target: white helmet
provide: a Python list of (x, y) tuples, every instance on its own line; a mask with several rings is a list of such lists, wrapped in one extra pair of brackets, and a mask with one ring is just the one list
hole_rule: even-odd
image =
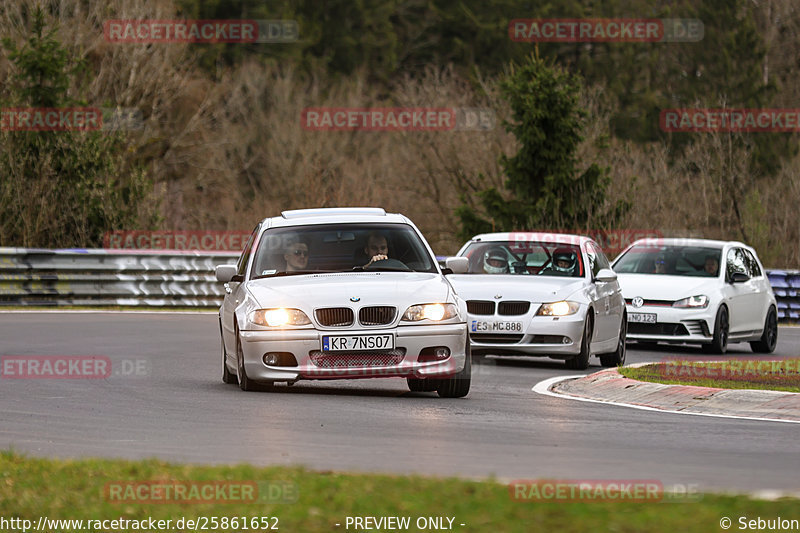
[(491, 274), (501, 274), (509, 272), (507, 256), (503, 249), (498, 246), (487, 251), (484, 255), (484, 272)]
[[(554, 271), (566, 274), (573, 275), (577, 260), (576, 255), (574, 251), (566, 249), (559, 249), (554, 252), (552, 258), (552, 266)], [(569, 264), (566, 266), (559, 266), (558, 262), (564, 262)]]

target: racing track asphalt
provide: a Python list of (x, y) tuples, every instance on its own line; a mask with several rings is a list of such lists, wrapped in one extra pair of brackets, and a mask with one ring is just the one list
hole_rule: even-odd
[[(572, 479), (656, 479), (665, 484), (693, 485), (707, 491), (800, 490), (800, 427), (794, 424), (684, 416), (566, 400), (537, 394), (530, 389), (538, 382), (557, 375), (590, 373), (601, 369), (596, 358), (587, 372), (566, 371), (562, 362), (546, 359), (499, 361), (491, 358), (474, 367), (472, 390), (466, 399), (441, 399), (431, 393), (409, 393), (403, 379), (388, 379), (301, 383), (266, 393), (247, 393), (220, 381), (221, 364), (216, 314), (0, 313), (0, 355), (107, 355), (112, 361), (112, 376), (104, 379), (0, 379), (0, 449), (10, 449), (36, 456), (146, 458), (197, 463), (301, 464), (316, 470), (364, 471), (509, 479), (549, 478)], [(656, 361), (670, 356), (703, 357), (700, 349), (674, 346), (647, 348), (629, 344), (628, 362)], [(797, 357), (800, 352), (800, 328), (780, 328), (777, 357)], [(734, 345), (728, 357), (752, 357), (748, 344)], [(144, 375), (124, 375), (138, 360)]]

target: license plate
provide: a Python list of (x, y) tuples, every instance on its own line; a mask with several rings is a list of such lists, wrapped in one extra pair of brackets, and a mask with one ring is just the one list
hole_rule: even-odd
[(471, 332), (505, 332), (522, 333), (522, 322), (506, 321), (481, 321), (473, 320), (471, 323)]
[(389, 350), (394, 348), (394, 334), (377, 334), (373, 335), (358, 335), (336, 336), (323, 336), (322, 341), (322, 348), (324, 352), (345, 351)]
[(628, 316), (628, 322), (641, 323), (650, 323), (655, 324), (657, 321), (657, 314), (653, 313), (630, 313)]

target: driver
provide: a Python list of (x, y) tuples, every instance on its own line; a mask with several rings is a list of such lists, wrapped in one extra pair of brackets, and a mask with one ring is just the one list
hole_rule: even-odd
[(567, 249), (558, 249), (553, 253), (552, 260), (552, 271), (555, 275), (564, 276), (573, 276), (574, 274), (577, 263), (577, 257), (574, 251)]
[(486, 274), (504, 274), (509, 273), (509, 266), (508, 264), (507, 255), (502, 247), (493, 247), (486, 251), (484, 255), (484, 264), (483, 269)]
[(363, 267), (366, 268), (375, 262), (388, 259), (388, 242), (386, 236), (378, 232), (374, 231), (369, 233), (364, 252), (371, 260)]

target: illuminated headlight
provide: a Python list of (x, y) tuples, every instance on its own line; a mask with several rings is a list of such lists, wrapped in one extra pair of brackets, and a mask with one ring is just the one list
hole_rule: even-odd
[(673, 307), (682, 308), (706, 308), (709, 303), (709, 298), (705, 295), (698, 295), (686, 298), (677, 301), (672, 304)]
[(558, 301), (560, 302), (549, 303), (545, 303), (541, 305), (536, 314), (538, 316), (565, 316), (575, 314), (579, 310), (580, 306), (577, 302), (569, 301)]
[(273, 327), (292, 326), (297, 326), (306, 325), (311, 323), (307, 315), (303, 312), (297, 309), (275, 308), (277, 309), (264, 309), (258, 310), (252, 313), (251, 322), (258, 325)]
[(413, 305), (406, 310), (403, 316), (402, 320), (407, 321), (418, 321), (423, 320), (440, 321), (449, 319), (458, 316), (458, 309), (454, 304), (450, 303), (443, 304), (439, 303), (427, 304)]

